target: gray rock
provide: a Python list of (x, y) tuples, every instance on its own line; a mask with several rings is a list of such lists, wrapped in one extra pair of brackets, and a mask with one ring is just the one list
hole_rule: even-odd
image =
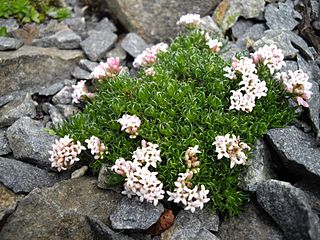
[(110, 21), (109, 20), (108, 18), (104, 18), (98, 23), (97, 24), (95, 28), (96, 31), (107, 31), (116, 32), (117, 30), (116, 26)]
[(72, 172), (71, 177), (72, 178), (78, 178), (84, 176), (87, 170), (88, 170), (88, 166), (85, 165), (81, 167), (82, 168), (76, 169), (76, 170)]
[(92, 78), (90, 74), (91, 73), (87, 71), (77, 66), (76, 66), (71, 73), (72, 77), (77, 78), (75, 79), (87, 80), (91, 80)]
[(308, 74), (310, 80), (317, 82), (319, 85), (320, 83), (320, 69), (316, 62), (317, 61), (306, 61), (302, 56), (298, 54), (297, 57), (297, 63), (299, 67), (299, 69), (301, 69), (306, 73)]
[(13, 239), (50, 239), (57, 240), (61, 239), (80, 240), (93, 240), (102, 238), (95, 238), (95, 234), (92, 230), (85, 216), (97, 219), (108, 226), (110, 226), (108, 218), (121, 198), (121, 195), (106, 191), (101, 190), (96, 187), (96, 182), (95, 178), (83, 177), (62, 182), (57, 184), (50, 188), (36, 189), (32, 192), (20, 202), (15, 212), (9, 218), (6, 224), (4, 225), (0, 234), (0, 239), (6, 240)]
[(236, 43), (237, 46), (242, 49), (248, 49), (249, 47), (253, 47), (254, 42), (255, 42), (261, 38), (266, 28), (265, 24), (256, 24), (251, 27), (248, 27), (245, 33), (241, 36), (239, 38)]
[(215, 10), (213, 16), (215, 21), (219, 26), (223, 33), (224, 32), (234, 25), (237, 21), (240, 16), (241, 16), (247, 19), (250, 18), (255, 18), (261, 16), (264, 11), (265, 1), (263, 0), (250, 0), (246, 1), (238, 0), (223, 0)]
[(52, 122), (54, 126), (58, 126), (60, 124), (65, 120), (64, 117), (56, 107), (48, 103), (47, 102), (48, 106), (48, 112), (50, 116)]
[(295, 127), (291, 126), (286, 128), (271, 129), (267, 132), (267, 136), (269, 141), (281, 158), (286, 167), (288, 167), (293, 173), (306, 176), (315, 175), (320, 176), (320, 163), (318, 160), (320, 157), (320, 148), (317, 147), (317, 142), (315, 138), (308, 134), (304, 133)]
[(218, 240), (218, 238), (208, 230), (202, 227), (202, 222), (195, 215), (190, 212), (184, 211), (180, 211), (178, 215), (176, 217), (174, 224), (167, 230), (163, 233), (161, 235), (161, 240)]
[(130, 32), (135, 32), (145, 40), (148, 42), (157, 42), (166, 40), (173, 37), (177, 34), (179, 27), (176, 23), (182, 15), (189, 13), (197, 13), (203, 16), (208, 15), (213, 8), (219, 3), (219, 0), (195, 0), (191, 1), (179, 0), (143, 0), (139, 1), (133, 0), (108, 0), (107, 3), (111, 12), (115, 14), (125, 28)]
[(48, 87), (43, 87), (39, 88), (38, 93), (39, 95), (44, 96), (50, 96), (54, 95), (61, 90), (64, 86), (65, 85), (61, 82), (57, 82), (59, 83), (56, 83)]
[(317, 179), (309, 179), (305, 178), (294, 184), (294, 186), (300, 189), (305, 193), (313, 211), (317, 214), (319, 215), (320, 213), (320, 188)]
[[(12, 52), (0, 52), (0, 96), (14, 91), (21, 90), (32, 92), (38, 92), (41, 87), (48, 87), (54, 84), (70, 77), (70, 73), (73, 67), (82, 57), (82, 52), (74, 50), (59, 50), (55, 48), (43, 48), (28, 46), (24, 46), (21, 48)], [(15, 70), (19, 68), (19, 72)]]
[(145, 230), (147, 229), (157, 222), (159, 218), (164, 210), (164, 208), (160, 202), (156, 207), (152, 205), (154, 204), (144, 202), (142, 203), (136, 198), (130, 199), (127, 197), (123, 197), (121, 201), (110, 217), (111, 224), (113, 229), (118, 230)]
[(268, 179), (270, 179), (275, 175), (272, 170), (271, 167), (271, 157), (270, 152), (267, 147), (264, 141), (262, 140), (258, 140), (256, 146), (254, 152), (253, 151), (254, 156), (251, 161), (250, 160), (249, 166), (245, 172), (241, 175), (240, 186), (243, 190), (250, 191), (256, 191), (258, 184)]
[(73, 90), (72, 86), (65, 86), (64, 88), (60, 90), (57, 94), (53, 96), (52, 101), (55, 104), (71, 104), (72, 102), (72, 96)]
[(279, 3), (278, 6), (274, 4), (268, 4), (265, 9), (265, 18), (267, 21), (267, 25), (270, 29), (279, 30), (286, 30), (290, 31), (294, 29), (299, 23), (299, 22), (295, 20), (294, 16), (298, 14), (300, 14), (294, 10), (294, 5), (293, 1), (289, 0), (291, 1), (287, 1), (284, 3)]
[(260, 240), (285, 240), (282, 232), (274, 221), (259, 205), (254, 199), (249, 203), (243, 206), (243, 211), (237, 217), (233, 217), (224, 222), (220, 226), (219, 231), (216, 235), (222, 240)]
[(4, 37), (0, 37), (0, 51), (9, 50), (15, 50), (19, 48), (23, 45), (23, 42), (14, 38)]
[(55, 183), (64, 179), (68, 176), (64, 175), (59, 175), (53, 172), (49, 173), (45, 170), (36, 167), (30, 164), (19, 161), (12, 159), (4, 158), (0, 157), (0, 182), (2, 183), (16, 193), (30, 193), (33, 189), (41, 187), (46, 187), (54, 185)]
[[(219, 216), (208, 207), (203, 208), (205, 209), (199, 210), (198, 209), (195, 213), (191, 213), (193, 214), (193, 217), (195, 217), (199, 220), (201, 224), (201, 228), (203, 228), (210, 231), (217, 232), (218, 232), (219, 226)], [(187, 212), (188, 213), (183, 213), (185, 214), (189, 213)]]
[(84, 40), (80, 44), (83, 50), (87, 56), (91, 61), (97, 61), (104, 57), (106, 53), (115, 43), (117, 39), (117, 35), (110, 31), (90, 31), (89, 33), (89, 37)]
[(320, 238), (319, 218), (316, 214), (312, 212), (311, 207), (305, 194), (299, 189), (288, 183), (275, 180), (268, 180), (258, 186), (257, 193), (257, 198), (259, 203), (271, 216), (283, 231), (287, 239), (310, 239), (315, 240)]
[(79, 66), (83, 69), (87, 71), (92, 72), (95, 68), (96, 67), (99, 65), (98, 63), (90, 61), (86, 59), (81, 59), (79, 63)]
[(201, 29), (207, 32), (217, 34), (218, 36), (222, 36), (222, 33), (220, 29), (213, 19), (213, 18), (209, 16), (204, 16), (206, 17), (201, 18), (202, 22), (200, 25), (200, 29)]
[(115, 232), (102, 222), (99, 220), (93, 217), (88, 217), (86, 218), (91, 227), (92, 230), (95, 234), (95, 239), (99, 239), (118, 240), (133, 240), (133, 238), (121, 233), (117, 233)]
[(316, 30), (320, 30), (320, 19), (315, 21), (312, 23), (313, 28)]
[(113, 57), (117, 57), (121, 60), (119, 61), (125, 61), (127, 57), (127, 53), (121, 46), (117, 46), (114, 48), (108, 52), (107, 51), (106, 57), (108, 58)]
[(305, 56), (309, 59), (313, 60), (313, 55), (311, 51), (310, 51), (306, 42), (300, 37), (296, 34), (290, 31), (282, 30), (269, 30), (265, 31), (261, 39), (256, 42), (255, 41), (254, 48), (257, 49), (266, 45), (275, 44), (278, 48), (282, 49), (285, 58), (292, 58), (296, 56), (299, 51)]
[(49, 160), (50, 155), (47, 151), (52, 150), (52, 144), (54, 143), (55, 137), (50, 135), (46, 132), (45, 132), (41, 123), (37, 121), (33, 120), (28, 117), (22, 117), (11, 126), (7, 130), (6, 134), (9, 141), (10, 146), (13, 152), (14, 157), (38, 166), (41, 167), (50, 168), (51, 164)]
[(17, 203), (17, 199), (14, 193), (3, 185), (3, 184), (0, 183), (0, 226), (2, 221), (2, 220), (14, 211), (16, 207)]
[(68, 18), (63, 21), (70, 29), (76, 33), (81, 36), (85, 33), (86, 29), (86, 25), (85, 18), (83, 17), (74, 17), (72, 18)]
[(46, 22), (42, 23), (41, 24), (36, 26), (39, 32), (37, 38), (42, 39), (40, 38), (45, 38), (53, 35), (60, 31), (67, 30), (69, 29), (67, 25), (64, 23), (54, 19), (50, 19), (49, 21), (44, 21)]
[(282, 71), (286, 71), (286, 72), (290, 70), (293, 71), (295, 71), (299, 69), (298, 65), (296, 61), (289, 60), (285, 60), (286, 66), (285, 65), (282, 69)]
[(315, 0), (310, 0), (309, 3), (311, 7), (311, 19), (314, 20), (318, 19), (320, 16), (320, 5), (319, 1)]
[(136, 57), (144, 50), (148, 47), (147, 43), (139, 36), (136, 33), (132, 32), (130, 33), (128, 33), (122, 41), (121, 43), (121, 47), (132, 56), (135, 57)]
[(252, 27), (254, 24), (251, 20), (241, 19), (235, 23), (232, 27), (232, 33), (234, 37), (238, 39), (239, 38), (245, 34), (248, 28)]
[(242, 51), (242, 49), (241, 49), (235, 44), (231, 42), (227, 42), (229, 43), (224, 47), (226, 48), (223, 48), (221, 52), (221, 56), (225, 61), (229, 60), (238, 53)]
[(5, 155), (12, 152), (12, 151), (9, 145), (9, 142), (5, 134), (5, 129), (0, 129), (0, 156), (3, 155)]
[(0, 107), (2, 107), (8, 103), (16, 99), (16, 98), (20, 98), (26, 95), (26, 93), (22, 91), (13, 91), (15, 92), (11, 92), (5, 95), (2, 95), (0, 98)]
[(110, 186), (107, 182), (108, 177), (112, 175), (110, 174), (114, 174), (114, 173), (111, 169), (111, 167), (106, 164), (102, 164), (101, 169), (100, 167), (98, 178), (98, 182), (97, 186), (100, 188), (105, 189), (112, 190), (120, 194), (123, 189), (123, 187), (121, 186)]
[(319, 130), (320, 122), (319, 118), (320, 110), (319, 105), (320, 107), (320, 96), (319, 87), (318, 83), (315, 82), (311, 80), (309, 80), (312, 84), (312, 88), (309, 90), (313, 93), (308, 101), (309, 106), (308, 111), (309, 109), (308, 114), (311, 121), (312, 128), (317, 137), (318, 143), (319, 146), (320, 144), (320, 134)]
[(7, 104), (0, 109), (0, 127), (10, 126), (12, 124), (17, 120), (23, 116), (27, 116), (32, 118), (36, 116), (36, 108), (35, 108), (37, 103), (32, 100), (30, 96), (31, 95), (27, 93), (25, 96), (20, 96), (16, 99)]
[(7, 19), (3, 18), (0, 19), (0, 26), (2, 27), (6, 27), (7, 32), (9, 33), (18, 29), (19, 27), (19, 25), (16, 20), (12, 17), (11, 17)]
[(56, 106), (65, 118), (68, 118), (73, 115), (80, 110), (75, 106), (73, 105), (69, 105), (57, 104)]

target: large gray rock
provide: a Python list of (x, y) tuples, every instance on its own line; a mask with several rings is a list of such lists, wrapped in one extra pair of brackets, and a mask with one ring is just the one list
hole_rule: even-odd
[(14, 211), (16, 207), (17, 201), (17, 199), (14, 193), (7, 188), (2, 184), (0, 182), (0, 226), (2, 225), (1, 223), (3, 219)]
[(258, 184), (268, 179), (270, 179), (275, 175), (272, 170), (271, 167), (271, 157), (270, 152), (267, 147), (263, 140), (259, 140), (256, 145), (256, 147), (254, 151), (254, 156), (250, 161), (248, 169), (241, 175), (240, 186), (243, 190), (250, 191), (256, 191)]
[(81, 47), (87, 56), (91, 61), (97, 61), (104, 57), (106, 53), (115, 43), (117, 39), (117, 35), (112, 32), (113, 31), (89, 31), (89, 37), (80, 43)]
[(33, 40), (33, 45), (41, 47), (56, 47), (60, 49), (76, 49), (80, 47), (81, 38), (80, 36), (69, 29), (65, 30), (62, 30), (58, 32), (53, 35), (39, 39), (37, 39)]
[(4, 37), (0, 37), (0, 51), (9, 50), (15, 50), (19, 48), (23, 45), (23, 42), (14, 38)]
[(111, 50), (107, 52), (106, 56), (107, 58), (114, 57), (114, 58), (117, 57), (119, 58), (121, 62), (125, 62), (125, 61), (127, 57), (127, 52), (120, 46), (121, 45), (117, 46), (117, 43), (115, 47)]
[(320, 176), (320, 162), (317, 160), (320, 159), (320, 148), (317, 147), (317, 142), (315, 138), (308, 134), (301, 131), (294, 126), (289, 127), (285, 128), (272, 129), (267, 132), (267, 136), (269, 141), (281, 158), (286, 167), (290, 169), (294, 173), (299, 175), (303, 175), (307, 176), (314, 175)]
[(118, 230), (145, 230), (147, 229), (157, 222), (161, 215), (164, 210), (164, 208), (160, 202), (156, 207), (153, 204), (144, 202), (141, 203), (137, 198), (130, 199), (127, 197), (123, 197), (123, 198), (117, 207), (114, 211), (110, 216), (111, 225), (113, 229)]
[(57, 94), (53, 96), (52, 101), (55, 104), (71, 104), (72, 102), (72, 96), (73, 90), (74, 90), (72, 86), (66, 86), (60, 90)]
[(312, 128), (315, 133), (317, 137), (318, 142), (318, 146), (320, 144), (319, 137), (320, 139), (320, 134), (319, 130), (320, 122), (319, 118), (320, 110), (319, 105), (320, 107), (320, 96), (319, 87), (318, 83), (315, 82), (311, 80), (309, 80), (312, 84), (312, 88), (309, 90), (313, 93), (308, 101), (309, 106), (308, 110), (309, 108), (308, 114), (311, 121)]
[(299, 23), (295, 18), (299, 13), (294, 10), (294, 5), (293, 1), (289, 0), (284, 3), (279, 3), (278, 6), (274, 4), (270, 4), (266, 6), (265, 11), (265, 15), (264, 15), (267, 22), (267, 26), (271, 29), (280, 30), (288, 30), (290, 31), (294, 29)]
[(256, 18), (262, 15), (264, 11), (265, 1), (263, 0), (249, 0), (245, 1), (239, 0), (223, 0), (215, 10), (213, 16), (215, 21), (219, 26), (224, 33), (227, 30), (235, 24), (240, 16), (241, 16), (247, 19), (250, 18)]
[(116, 26), (110, 21), (109, 20), (108, 18), (104, 18), (99, 22), (98, 22), (95, 28), (96, 31), (107, 31), (116, 32), (117, 30)]
[(86, 29), (86, 25), (85, 18), (83, 17), (74, 17), (72, 18), (68, 18), (63, 21), (71, 30), (78, 34), (82, 36), (85, 33)]
[(96, 178), (83, 177), (59, 183), (50, 188), (36, 189), (20, 202), (16, 210), (10, 217), (0, 233), (0, 239), (4, 240), (15, 239), (47, 239), (58, 240), (62, 239), (79, 240), (93, 240), (102, 238), (95, 238), (95, 234), (91, 229), (90, 225), (87, 220), (86, 216), (97, 219), (108, 226), (110, 226), (108, 218), (122, 197), (115, 193), (101, 190), (96, 187)]
[(318, 183), (318, 179), (311, 179), (305, 178), (294, 184), (294, 186), (300, 189), (305, 193), (313, 211), (317, 214), (320, 215), (320, 187)]
[(320, 224), (318, 216), (313, 212), (306, 196), (303, 191), (295, 187), (288, 183), (275, 180), (269, 180), (259, 185), (257, 192), (257, 198), (259, 203), (271, 216), (278, 224), (283, 231), (287, 239), (306, 240), (316, 240), (320, 239), (320, 231), (319, 224)]
[(285, 240), (282, 232), (277, 225), (273, 220), (259, 205), (256, 201), (252, 200), (249, 204), (244, 205), (243, 210), (239, 215), (240, 216), (233, 217), (224, 222), (220, 226), (219, 231), (216, 235), (222, 240), (260, 240)]
[(82, 58), (82, 52), (74, 50), (59, 50), (55, 48), (43, 48), (28, 46), (23, 46), (23, 47), (13, 52), (0, 52), (0, 96), (16, 90), (27, 90), (33, 92), (44, 86), (47, 87), (53, 84), (69, 78), (69, 76), (73, 66)]
[(14, 157), (38, 166), (46, 168), (50, 168), (51, 164), (49, 160), (50, 155), (47, 151), (52, 150), (52, 145), (54, 142), (55, 138), (44, 131), (43, 126), (40, 122), (33, 120), (28, 117), (23, 117), (16, 121), (13, 125), (7, 129), (7, 137), (9, 141)]
[(0, 157), (0, 182), (2, 183), (16, 193), (27, 193), (31, 191), (36, 188), (46, 187), (54, 185), (55, 183), (64, 179), (69, 176), (51, 172), (50, 174), (45, 170), (36, 167), (30, 164), (19, 161), (12, 159), (4, 158)]
[(217, 35), (222, 36), (222, 33), (220, 29), (211, 16), (206, 16), (202, 18), (201, 17), (202, 23), (200, 23), (200, 29), (201, 29), (207, 32), (212, 33)]
[(132, 33), (128, 33), (122, 41), (121, 43), (121, 47), (132, 56), (135, 57), (136, 57), (144, 50), (148, 47), (147, 43), (138, 35), (136, 33), (130, 32)]
[(89, 72), (83, 69), (78, 66), (76, 66), (73, 70), (71, 74), (72, 76), (73, 77), (80, 80), (91, 80), (92, 78), (92, 77)]
[(205, 219), (200, 219), (196, 216), (190, 212), (184, 211), (182, 209), (176, 217), (174, 224), (167, 230), (163, 233), (161, 235), (161, 240), (218, 240), (218, 238), (208, 230), (204, 227), (205, 222), (202, 221)]
[(178, 27), (175, 23), (179, 20), (180, 16), (189, 13), (199, 13), (202, 17), (206, 15), (218, 4), (219, 0), (195, 0), (191, 1), (179, 0), (143, 0), (139, 1), (133, 0), (108, 0), (107, 2), (111, 10), (117, 17), (128, 31), (136, 33), (148, 42), (154, 42), (163, 41), (173, 37), (177, 34)]
[(308, 45), (301, 37), (294, 33), (290, 31), (284, 30), (274, 30), (270, 29), (270, 30), (265, 31), (261, 39), (256, 42), (255, 41), (254, 48), (257, 49), (266, 45), (275, 44), (278, 48), (282, 50), (285, 57), (286, 58), (294, 58), (297, 54), (300, 51), (303, 55), (309, 59), (313, 60), (313, 55), (311, 51), (309, 50)]
[(232, 33), (234, 37), (238, 39), (239, 38), (245, 34), (248, 28), (252, 27), (254, 24), (251, 20), (241, 19), (235, 23), (232, 27)]
[(5, 129), (0, 129), (0, 156), (3, 155), (5, 155), (11, 152), (12, 152), (10, 146), (9, 147), (9, 142), (5, 134)]
[(93, 62), (86, 59), (81, 59), (79, 62), (79, 66), (83, 69), (87, 71), (92, 72), (95, 68), (96, 67), (99, 65), (97, 62)]
[(236, 43), (238, 47), (242, 49), (246, 49), (253, 46), (254, 42), (255, 42), (261, 38), (266, 28), (265, 24), (256, 24), (252, 26), (247, 28), (245, 33), (239, 37)]
[(32, 100), (30, 94), (26, 94), (24, 95), (18, 96), (17, 98), (4, 106), (0, 109), (0, 127), (10, 126), (12, 124), (17, 120), (23, 116), (27, 116), (32, 118), (36, 116), (36, 105), (37, 103)]

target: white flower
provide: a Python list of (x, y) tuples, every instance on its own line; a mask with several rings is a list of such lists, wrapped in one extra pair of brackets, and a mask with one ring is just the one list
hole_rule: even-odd
[[(134, 67), (137, 68), (153, 64), (156, 60), (157, 58), (157, 54), (160, 52), (166, 52), (168, 48), (168, 44), (162, 42), (155, 45), (150, 48), (145, 49), (142, 53), (137, 56), (134, 61), (133, 64)], [(150, 69), (149, 71), (151, 71)]]
[(226, 134), (225, 136), (218, 136), (215, 138), (215, 142), (212, 144), (216, 146), (216, 151), (218, 154), (217, 158), (220, 159), (224, 157), (229, 158), (230, 160), (230, 168), (233, 168), (237, 163), (237, 165), (241, 164), (245, 164), (246, 162), (247, 157), (243, 151), (246, 150), (250, 150), (250, 147), (245, 143), (240, 141), (240, 137), (239, 136), (235, 137), (234, 133), (230, 139), (230, 134)]
[(217, 39), (212, 39), (210, 38), (206, 44), (208, 45), (211, 51), (215, 53), (220, 51), (223, 44)]
[(188, 28), (192, 28), (191, 29), (198, 27), (203, 21), (201, 20), (201, 16), (198, 14), (188, 14), (181, 16), (178, 22), (177, 21), (177, 25), (182, 25)]
[(139, 128), (141, 124), (141, 120), (136, 115), (132, 115), (124, 114), (121, 118), (117, 120), (121, 125), (121, 131), (125, 131), (126, 133), (130, 134), (129, 138), (136, 138), (138, 135), (138, 128)]
[(149, 76), (155, 76), (156, 73), (153, 67), (150, 67), (145, 70), (145, 74)]
[(74, 163), (80, 160), (78, 156), (81, 152), (81, 151), (86, 149), (78, 140), (76, 144), (72, 141), (74, 140), (68, 136), (70, 135), (66, 135), (65, 137), (59, 139), (59, 140), (55, 139), (55, 144), (52, 145), (53, 150), (48, 152), (51, 154), (51, 155), (49, 159), (52, 163), (51, 166), (57, 168), (58, 171), (65, 170), (69, 169)]
[(133, 157), (132, 155), (133, 161), (134, 163), (140, 166), (144, 164), (147, 169), (150, 165), (151, 166), (155, 168), (157, 167), (157, 162), (161, 162), (160, 151), (158, 148), (159, 146), (156, 144), (152, 144), (151, 142), (147, 142), (144, 140), (142, 140), (142, 146), (141, 148), (137, 148), (136, 151), (133, 152)]
[(72, 102), (74, 103), (78, 103), (81, 101), (79, 100), (84, 100), (87, 96), (87, 98), (91, 98), (94, 97), (94, 94), (89, 92), (85, 84), (87, 82), (83, 80), (80, 80), (76, 85), (72, 85), (72, 86), (74, 90), (72, 94)]
[(185, 153), (185, 162), (189, 170), (190, 169), (197, 171), (198, 168), (200, 164), (200, 161), (198, 160), (197, 153), (201, 153), (202, 152), (198, 150), (199, 148), (199, 146), (197, 145), (193, 147), (189, 147)]
[(102, 158), (103, 154), (105, 153), (106, 149), (105, 145), (100, 141), (100, 139), (94, 136), (91, 136), (90, 139), (86, 139), (85, 141), (87, 144), (88, 149), (92, 150), (91, 151), (91, 153), (94, 157), (94, 159), (97, 159)]

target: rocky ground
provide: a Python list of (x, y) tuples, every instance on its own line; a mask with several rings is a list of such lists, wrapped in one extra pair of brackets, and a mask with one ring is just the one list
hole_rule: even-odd
[(262, 239), (320, 239), (320, 225), (319, 221), (320, 207), (320, 141), (319, 124), (320, 98), (319, 94), (320, 74), (320, 5), (318, 0), (277, 1), (273, 0), (201, 0), (191, 1), (119, 0), (99, 1), (90, 7), (81, 4), (76, 0), (65, 1), (72, 8), (72, 17), (61, 22), (51, 20), (39, 25), (27, 25), (21, 28), (14, 19), (0, 19), (0, 26), (6, 26), (10, 34), (9, 38), (0, 37), (0, 234), (1, 239), (151, 239), (163, 226), (157, 222), (160, 216), (167, 219), (167, 228), (173, 221), (173, 216), (167, 212), (161, 204), (156, 207), (141, 203), (135, 199), (130, 200), (116, 192), (104, 189), (103, 177), (107, 169), (102, 167), (98, 180), (92, 176), (70, 179), (71, 173), (57, 174), (50, 166), (48, 151), (54, 139), (44, 129), (54, 126), (80, 109), (71, 102), (72, 85), (79, 80), (91, 80), (90, 73), (97, 64), (109, 57), (119, 57), (124, 64), (131, 68), (133, 58), (152, 43), (166, 41), (175, 35), (178, 29), (175, 23), (181, 15), (188, 13), (200, 13), (205, 23), (202, 27), (219, 35), (225, 34), (230, 39), (224, 57), (232, 57), (235, 52), (255, 49), (266, 44), (275, 44), (284, 51), (287, 69), (295, 70), (299, 68), (308, 73), (313, 85), (310, 107), (294, 125), (286, 128), (269, 130), (265, 138), (258, 142), (254, 158), (240, 187), (252, 193), (252, 201), (244, 206), (244, 211), (238, 216), (225, 221), (207, 209), (194, 214), (183, 211), (174, 212), (175, 220), (170, 229), (153, 238), (162, 240), (177, 239)]

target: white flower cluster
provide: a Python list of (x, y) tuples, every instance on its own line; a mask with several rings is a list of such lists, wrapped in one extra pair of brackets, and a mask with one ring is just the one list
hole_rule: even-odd
[(282, 67), (286, 65), (284, 61), (284, 57), (283, 53), (281, 49), (278, 49), (276, 45), (272, 44), (273, 45), (265, 45), (264, 47), (260, 48), (255, 52), (251, 54), (251, 58), (252, 58), (255, 64), (258, 64), (260, 61), (270, 69), (271, 74), (275, 73), (275, 71), (279, 71)]
[(120, 60), (117, 56), (116, 58), (110, 57), (112, 58), (107, 58), (107, 61), (105, 62), (101, 62), (97, 67), (96, 66), (91, 74), (91, 76), (95, 79), (102, 79), (106, 77), (109, 78), (115, 77), (116, 76), (121, 72), (122, 68), (120, 65)]
[(240, 60), (234, 57), (232, 59), (232, 63), (231, 67), (225, 67), (224, 69), (226, 73), (225, 76), (231, 79), (236, 79), (240, 75), (242, 79), (238, 85), (243, 87), (237, 90), (232, 90), (232, 95), (230, 98), (231, 102), (230, 109), (235, 109), (239, 111), (241, 110), (247, 112), (251, 112), (255, 105), (255, 100), (267, 95), (267, 91), (266, 82), (259, 79), (256, 73), (257, 71), (256, 66), (252, 59), (245, 57), (241, 57)]
[(103, 158), (103, 154), (106, 152), (106, 148), (105, 146), (98, 137), (94, 136), (91, 136), (90, 139), (86, 139), (85, 142), (87, 143), (87, 147), (90, 151), (91, 149), (91, 154), (93, 155), (96, 160), (100, 158), (101, 159)]
[(162, 42), (155, 45), (150, 48), (145, 49), (141, 54), (136, 57), (133, 63), (133, 65), (136, 69), (137, 68), (153, 64), (156, 60), (157, 58), (157, 54), (160, 52), (166, 52), (168, 48), (168, 44)]
[(246, 163), (247, 157), (243, 151), (246, 150), (250, 150), (250, 147), (245, 143), (240, 141), (240, 136), (236, 137), (233, 133), (231, 138), (229, 133), (224, 136), (218, 136), (215, 138), (215, 142), (212, 144), (216, 146), (216, 151), (218, 154), (218, 159), (225, 157), (230, 159), (230, 168), (234, 168), (235, 164), (239, 165), (242, 164), (244, 165)]
[(184, 159), (188, 169), (189, 169), (195, 173), (197, 172), (200, 164), (200, 162), (197, 155), (199, 153), (201, 153), (201, 151), (199, 151), (199, 146), (197, 145), (193, 147), (189, 147), (185, 153), (185, 159)]
[(182, 25), (186, 27), (186, 28), (193, 29), (197, 27), (202, 23), (203, 23), (203, 20), (201, 20), (201, 16), (198, 14), (188, 14), (181, 16), (178, 22), (177, 21), (177, 25)]
[(156, 144), (152, 144), (151, 142), (147, 142), (144, 140), (143, 139), (141, 143), (142, 147), (141, 148), (137, 148), (136, 151), (133, 152), (133, 157), (132, 155), (133, 160), (136, 164), (140, 166), (145, 165), (146, 169), (147, 168), (150, 166), (154, 167), (155, 169), (157, 166), (157, 162), (161, 162), (160, 151), (158, 148), (159, 146)]
[(74, 90), (72, 94), (72, 102), (74, 103), (78, 103), (86, 98), (93, 98), (94, 96), (94, 94), (89, 92), (87, 86), (85, 85), (86, 81), (82, 80), (75, 85), (72, 85), (72, 86)]
[[(145, 201), (152, 203), (156, 206), (159, 200), (163, 199), (165, 193), (163, 189), (163, 185), (160, 180), (157, 179), (158, 172), (151, 172), (148, 168), (150, 165), (156, 168), (156, 162), (161, 162), (160, 154), (160, 150), (156, 150), (157, 146), (158, 145), (143, 141), (142, 144), (142, 148), (136, 150), (132, 157), (134, 161), (126, 161), (123, 157), (116, 160), (115, 164), (111, 169), (120, 175), (125, 176), (124, 191), (121, 193), (126, 195), (130, 198), (133, 196), (138, 196), (141, 202)], [(147, 150), (141, 150), (145, 148), (150, 148)]]
[(126, 133), (130, 134), (129, 138), (136, 138), (138, 135), (138, 128), (139, 128), (141, 124), (141, 120), (136, 115), (132, 115), (124, 114), (121, 118), (117, 120), (121, 125), (121, 131), (125, 131)]
[(81, 151), (86, 149), (78, 140), (76, 144), (72, 141), (74, 140), (67, 135), (57, 140), (56, 138), (55, 142), (56, 143), (52, 145), (52, 151), (49, 151), (50, 156), (49, 160), (52, 162), (51, 166), (57, 168), (58, 171), (65, 170), (66, 170), (76, 162), (80, 160), (78, 156), (81, 152)]
[(200, 188), (197, 186), (193, 187), (191, 182), (188, 181), (193, 177), (193, 172), (188, 170), (187, 171), (186, 173), (180, 173), (178, 178), (176, 182), (174, 183), (175, 187), (173, 192), (167, 191), (167, 193), (169, 196), (168, 201), (174, 201), (175, 203), (179, 203), (181, 202), (184, 206), (185, 204), (185, 210), (189, 210), (193, 213), (196, 209), (197, 208), (203, 209), (205, 203), (206, 203), (211, 200), (209, 199), (207, 195), (209, 194), (209, 190), (206, 190), (204, 185), (201, 185)]
[(304, 72), (301, 70), (297, 70), (293, 72), (293, 71), (289, 70), (286, 74), (286, 72), (278, 73), (276, 77), (283, 83), (285, 90), (289, 92), (289, 93), (293, 93), (296, 97), (297, 103), (307, 108), (309, 105), (306, 100), (310, 99), (312, 93), (310, 90), (312, 86), (312, 83), (308, 81), (309, 79), (308, 75)]
[(223, 46), (222, 42), (221, 42), (217, 39), (212, 39), (208, 33), (206, 33), (205, 36), (206, 41), (207, 41), (206, 45), (208, 45), (210, 49), (213, 53), (216, 53), (220, 51), (222, 46)]

